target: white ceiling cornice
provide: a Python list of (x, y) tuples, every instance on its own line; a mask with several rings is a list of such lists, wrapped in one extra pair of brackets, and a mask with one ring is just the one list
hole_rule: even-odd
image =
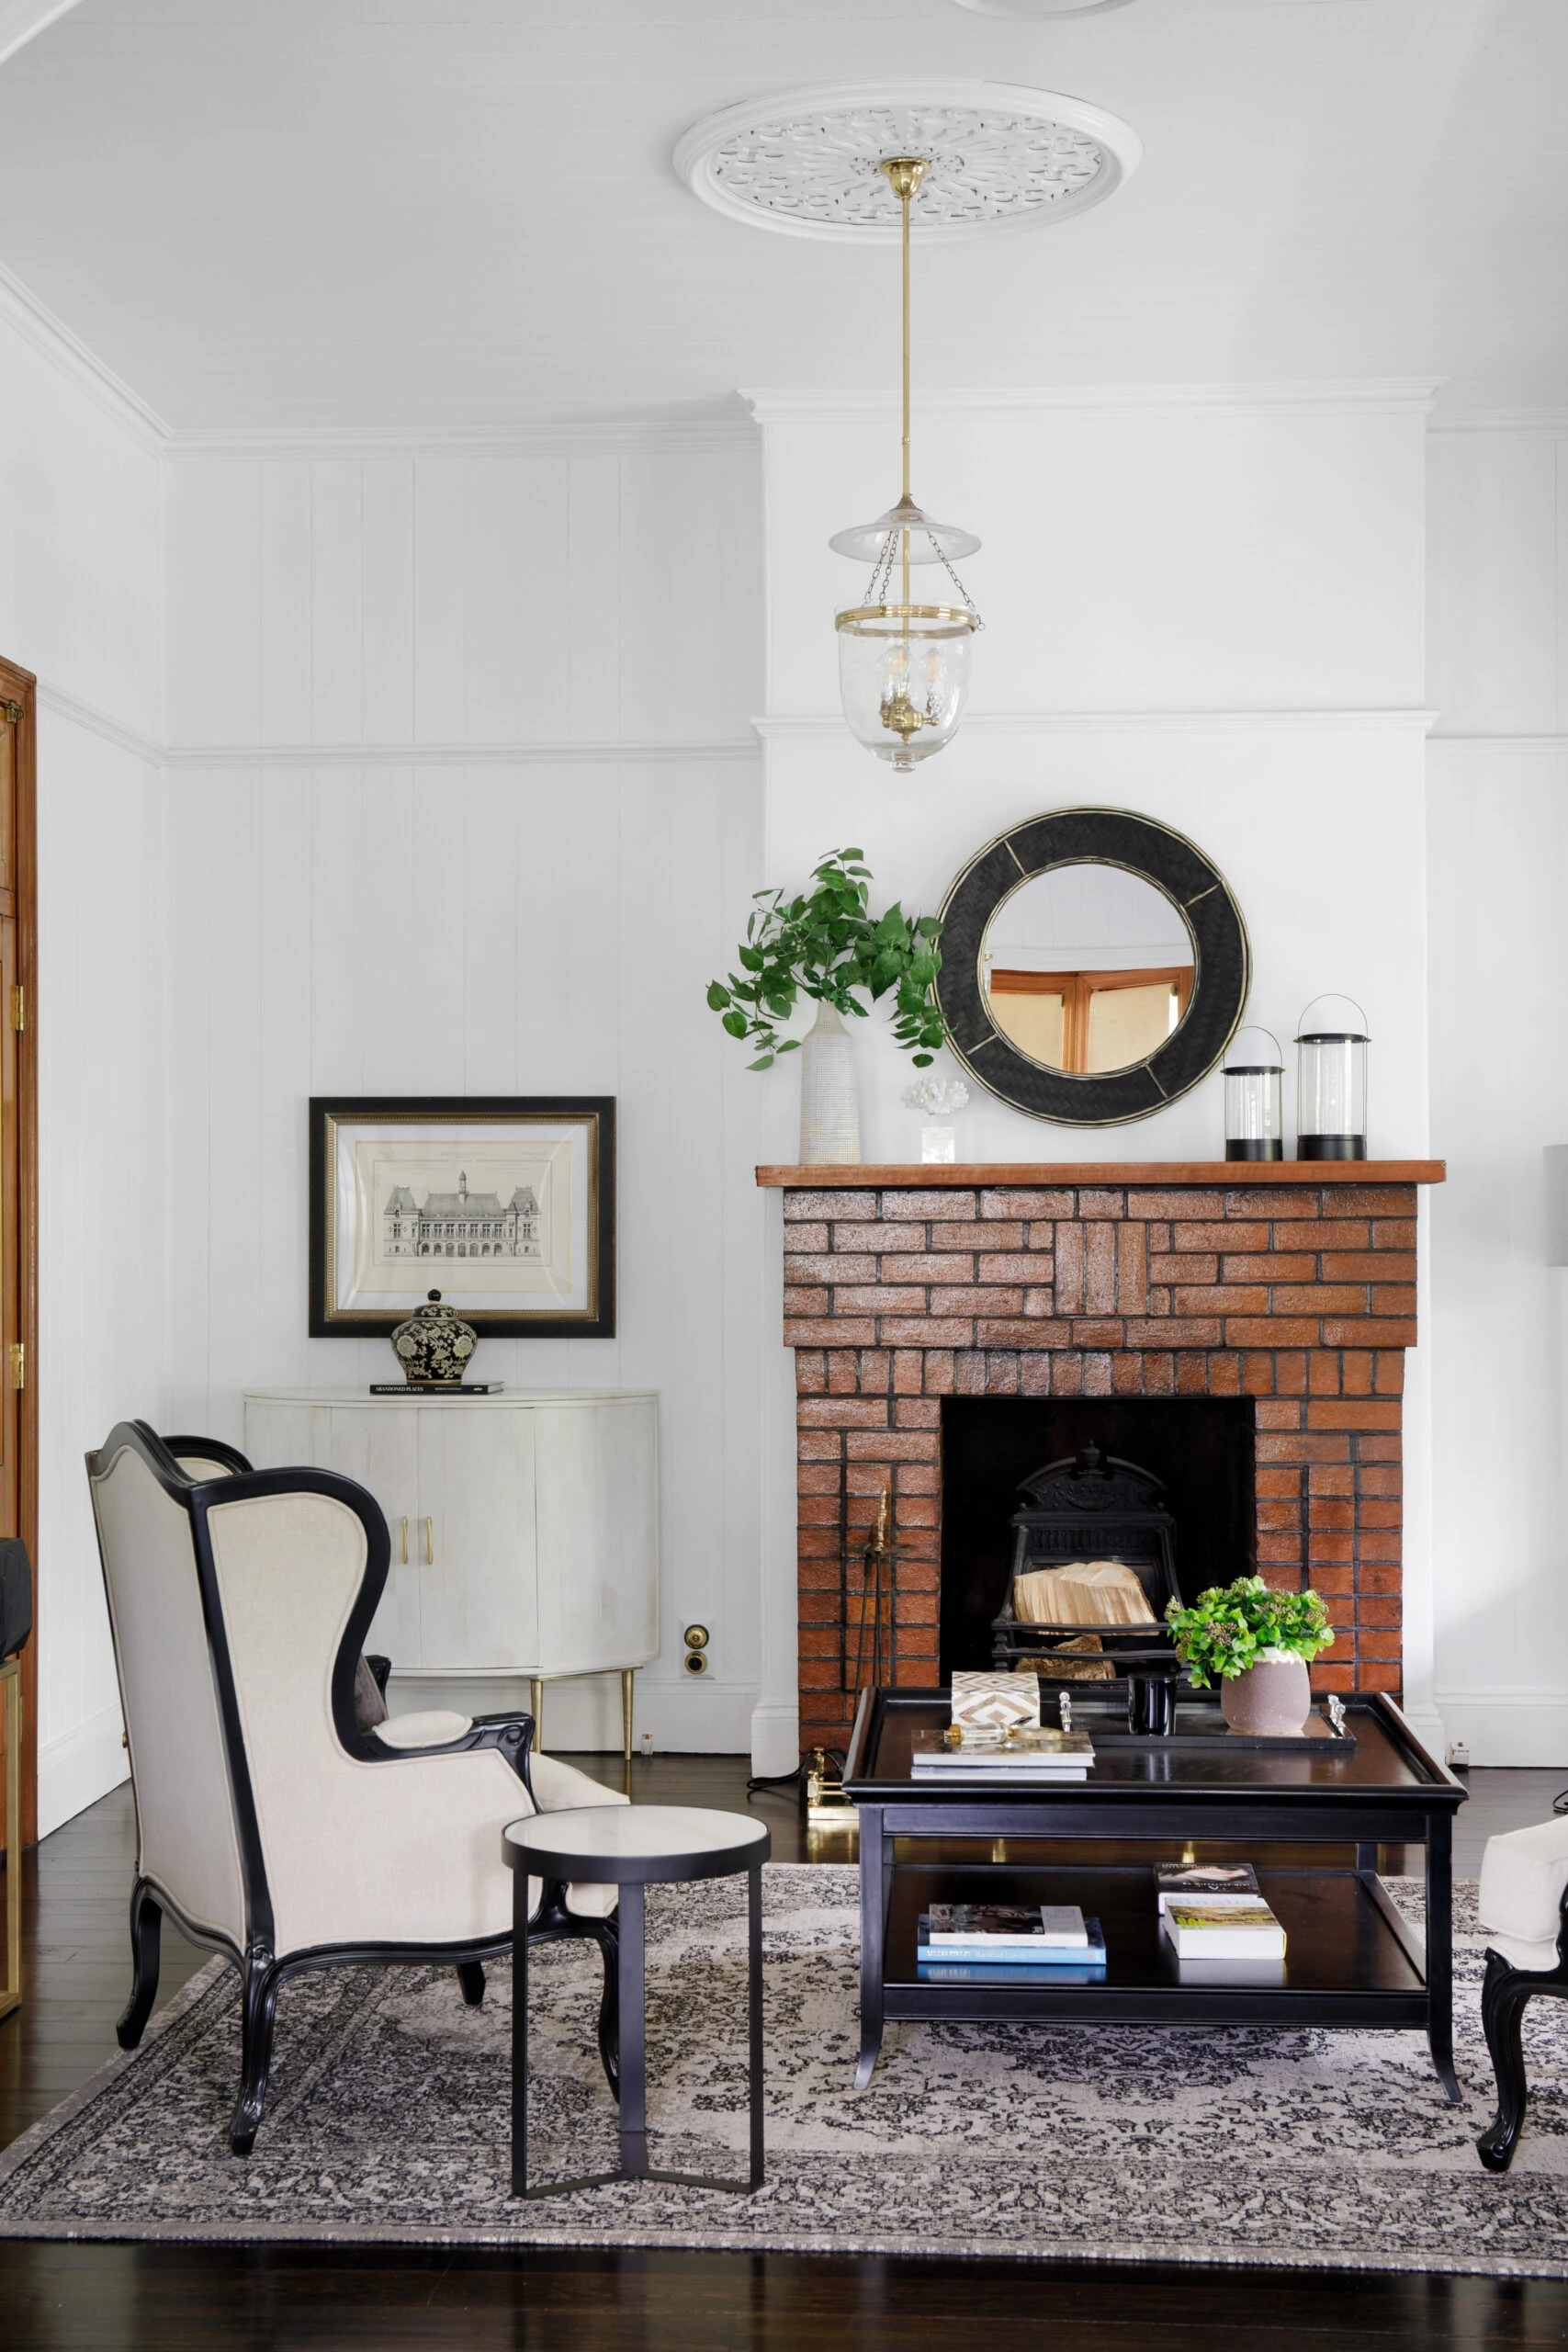
[(0, 0), (0, 65), (24, 48), (29, 41), (77, 5), (79, 0)]
[[(915, 394), (914, 415), (998, 415), (1043, 413), (1149, 413), (1213, 410), (1235, 413), (1270, 413), (1296, 410), (1344, 413), (1390, 413), (1428, 416), (1444, 380), (1438, 377), (1278, 382), (937, 390)], [(758, 423), (891, 415), (898, 413), (896, 391), (763, 390), (740, 392)]]
[(193, 461), (366, 457), (403, 458), (670, 454), (685, 450), (708, 450), (727, 445), (755, 447), (758, 428), (742, 407), (735, 401), (686, 410), (657, 410), (613, 418), (563, 417), (475, 427), (381, 427), (172, 429), (165, 443), (166, 454), (173, 459)]
[(151, 453), (160, 454), (167, 446), (171, 433), (164, 419), (29, 290), (20, 279), (0, 264), (0, 317), (49, 362)]

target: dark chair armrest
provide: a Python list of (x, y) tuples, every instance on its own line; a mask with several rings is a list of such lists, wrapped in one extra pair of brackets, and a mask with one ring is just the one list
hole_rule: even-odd
[(529, 1714), (502, 1714), (472, 1720), (468, 1731), (449, 1741), (412, 1747), (392, 1745), (382, 1740), (376, 1730), (357, 1734), (348, 1751), (361, 1760), (372, 1762), (395, 1762), (408, 1758), (492, 1750), (501, 1753), (521, 1779), (536, 1812), (539, 1810), (531, 1783), (530, 1753), (535, 1721)]

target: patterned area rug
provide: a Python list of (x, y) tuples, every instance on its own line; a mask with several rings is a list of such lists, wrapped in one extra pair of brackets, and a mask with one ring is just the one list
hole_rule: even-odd
[[(1460, 2110), (1443, 2102), (1421, 2035), (1397, 2031), (892, 2025), (871, 2088), (855, 2094), (858, 1922), (853, 1869), (772, 1865), (767, 1871), (768, 2180), (753, 2199), (641, 2183), (519, 2208), (508, 2198), (510, 1970), (495, 1968), (482, 2011), (466, 2010), (452, 1970), (337, 1969), (296, 1980), (283, 1991), (270, 2101), (252, 2158), (232, 2159), (224, 2135), (238, 2074), (237, 1979), (221, 1961), (194, 1978), (132, 2056), (116, 2062), (0, 2157), (0, 2234), (47, 2238), (372, 2240), (1027, 2255), (1568, 2275), (1568, 2006), (1532, 2003), (1525, 2025), (1533, 2100), (1513, 2173), (1497, 2179), (1482, 2172), (1472, 2141), (1493, 2109), (1492, 2077), (1478, 2024), (1481, 1951), (1471, 1885), (1456, 1890)], [(650, 2153), (658, 2165), (696, 2170), (744, 2169), (744, 1881), (649, 1891)], [(536, 2170), (576, 2172), (614, 2163), (613, 2111), (594, 2052), (597, 1960), (570, 1944), (541, 1953), (533, 1979)], [(1414, 1912), (1417, 1888), (1396, 1881), (1393, 1892)]]

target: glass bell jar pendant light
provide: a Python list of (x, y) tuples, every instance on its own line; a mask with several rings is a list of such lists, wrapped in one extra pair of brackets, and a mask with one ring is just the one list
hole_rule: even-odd
[(1226, 1160), (1277, 1160), (1282, 1159), (1282, 1094), (1283, 1065), (1279, 1046), (1272, 1034), (1260, 1027), (1247, 1025), (1237, 1032), (1224, 1065), (1225, 1153)]
[[(902, 488), (898, 503), (873, 522), (836, 534), (829, 542), (834, 551), (874, 567), (863, 602), (837, 613), (841, 703), (849, 725), (856, 739), (898, 771), (907, 772), (947, 745), (957, 729), (968, 695), (972, 637), (984, 624), (953, 565), (981, 544), (975, 534), (934, 522), (912, 499), (910, 483), (910, 205), (930, 165), (920, 157), (893, 157), (879, 164), (901, 206), (902, 285)], [(951, 582), (958, 601), (932, 603), (912, 601), (911, 567), (940, 563)]]
[(1302, 1014), (1298, 1035), (1298, 1158), (1303, 1159), (1364, 1159), (1367, 1156), (1367, 1054), (1369, 1042), (1365, 1016), (1354, 1001), (1341, 995), (1325, 995), (1312, 1001)]

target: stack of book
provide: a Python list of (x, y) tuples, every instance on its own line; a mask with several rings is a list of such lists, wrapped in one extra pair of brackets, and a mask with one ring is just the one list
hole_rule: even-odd
[(1095, 1752), (1088, 1735), (1048, 1728), (1022, 1727), (1001, 1736), (965, 1732), (960, 1746), (951, 1747), (942, 1731), (917, 1731), (912, 1739), (911, 1778), (953, 1785), (1004, 1776), (1010, 1781), (1052, 1782), (1086, 1780)]
[(920, 1981), (1001, 1984), (1072, 1984), (1104, 1981), (1106, 1962), (1104, 1939), (1098, 1919), (1086, 1919), (1077, 1906), (935, 1904), (919, 1918), (918, 1969)]
[(1287, 1938), (1282, 1926), (1264, 1900), (1252, 1865), (1156, 1864), (1156, 1900), (1164, 1931), (1177, 1959), (1182, 1982), (1282, 1983)]

